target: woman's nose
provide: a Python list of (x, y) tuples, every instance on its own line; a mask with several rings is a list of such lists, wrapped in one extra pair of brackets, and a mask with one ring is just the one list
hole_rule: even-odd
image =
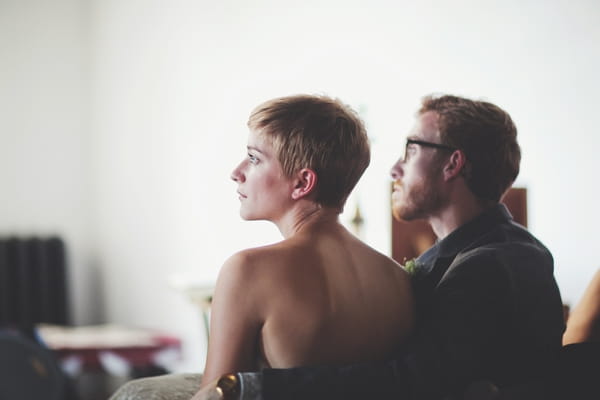
[(243, 174), (241, 170), (242, 168), (242, 164), (244, 163), (240, 163), (232, 172), (231, 175), (231, 179), (234, 181), (239, 183), (244, 181), (245, 179)]

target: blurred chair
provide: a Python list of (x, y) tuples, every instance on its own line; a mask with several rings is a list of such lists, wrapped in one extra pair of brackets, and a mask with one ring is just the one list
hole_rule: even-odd
[(58, 367), (51, 353), (40, 345), (29, 339), (17, 333), (0, 331), (0, 399), (36, 400), (40, 399), (51, 400), (63, 400), (73, 398), (66, 379)]

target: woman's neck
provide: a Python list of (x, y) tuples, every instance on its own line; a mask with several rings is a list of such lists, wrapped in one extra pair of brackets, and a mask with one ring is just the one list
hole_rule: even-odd
[(308, 200), (307, 202), (300, 204), (275, 223), (285, 239), (289, 238), (299, 233), (303, 233), (309, 231), (319, 228), (324, 225), (338, 224), (339, 209), (326, 207)]

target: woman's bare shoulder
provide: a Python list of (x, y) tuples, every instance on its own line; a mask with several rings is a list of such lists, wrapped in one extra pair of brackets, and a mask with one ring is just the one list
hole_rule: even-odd
[(263, 283), (261, 284), (267, 284), (274, 279), (281, 279), (281, 275), (287, 271), (292, 269), (291, 265), (298, 257), (301, 253), (297, 247), (289, 244), (285, 241), (264, 246), (246, 249), (237, 252), (228, 258), (223, 265), (219, 274), (220, 280), (223, 275), (227, 279), (235, 279), (245, 283), (247, 285)]
[(377, 265), (384, 269), (385, 269), (398, 276), (404, 277), (408, 277), (407, 273), (400, 263), (364, 242), (361, 241), (361, 245), (365, 247), (364, 248), (369, 257), (372, 258), (373, 262), (372, 265)]

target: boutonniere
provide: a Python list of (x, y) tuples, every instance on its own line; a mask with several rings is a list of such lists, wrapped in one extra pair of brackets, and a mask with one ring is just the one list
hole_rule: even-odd
[(419, 268), (420, 264), (419, 265), (414, 257), (413, 259), (406, 261), (403, 267), (408, 274), (412, 277), (416, 275)]

